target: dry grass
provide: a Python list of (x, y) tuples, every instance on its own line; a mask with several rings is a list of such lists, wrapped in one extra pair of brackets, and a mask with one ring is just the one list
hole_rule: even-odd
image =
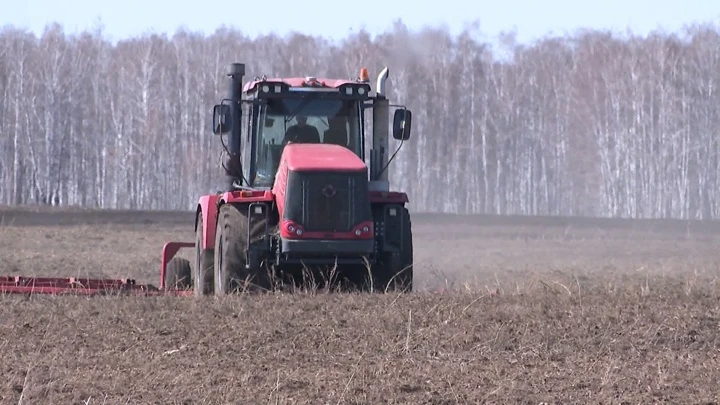
[[(456, 221), (439, 233), (440, 222), (416, 216), (416, 278), (427, 289), (448, 287), (448, 294), (417, 293), (409, 295), (304, 294), (217, 298), (144, 298), (0, 297), (0, 369), (5, 377), (0, 388), (1, 403), (151, 403), (370, 404), (387, 403), (440, 404), (473, 403), (720, 403), (715, 384), (720, 376), (720, 329), (717, 233), (684, 229), (608, 228), (549, 224), (504, 226)], [(142, 281), (156, 283), (160, 247), (167, 238), (191, 239), (193, 226), (153, 224), (87, 226), (79, 223), (71, 227), (0, 227), (0, 273), (124, 276), (128, 273)]]

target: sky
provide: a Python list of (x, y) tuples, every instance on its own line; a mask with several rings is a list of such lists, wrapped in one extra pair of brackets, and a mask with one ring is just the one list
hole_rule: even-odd
[(40, 35), (47, 24), (54, 22), (60, 23), (68, 34), (101, 27), (107, 39), (113, 41), (149, 33), (166, 33), (171, 35), (180, 27), (209, 34), (222, 26), (236, 28), (252, 37), (273, 32), (282, 36), (292, 31), (334, 39), (342, 39), (355, 30), (365, 29), (374, 35), (389, 29), (398, 18), (413, 31), (424, 26), (445, 27), (454, 34), (476, 21), (482, 37), (490, 40), (501, 32), (515, 31), (517, 42), (528, 43), (547, 34), (565, 35), (581, 28), (610, 29), (623, 34), (629, 27), (634, 33), (644, 35), (659, 28), (675, 32), (694, 22), (720, 23), (720, 0), (603, 0), (597, 1), (575, 0), (476, 0), (405, 1), (359, 0), (348, 2), (325, 0), (271, 0), (256, 2), (241, 0), (171, 0), (0, 0), (0, 26), (9, 25), (28, 29)]

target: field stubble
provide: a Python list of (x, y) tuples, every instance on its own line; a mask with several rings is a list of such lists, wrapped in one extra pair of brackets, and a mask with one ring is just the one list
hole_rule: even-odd
[[(214, 299), (98, 297), (94, 298), (8, 296), (0, 298), (0, 369), (5, 377), (0, 388), (1, 403), (158, 403), (341, 403), (364, 404), (391, 403), (436, 404), (475, 403), (720, 403), (715, 383), (720, 377), (718, 286), (718, 231), (715, 225), (692, 226), (666, 222), (648, 225), (626, 222), (476, 218), (416, 216), (414, 220), (418, 293), (402, 296), (307, 293), (294, 295), (244, 296)], [(42, 221), (6, 211), (0, 231), (0, 274), (133, 277), (140, 282), (157, 284), (160, 248), (167, 239), (192, 239), (192, 217), (185, 214), (48, 214)], [(423, 293), (445, 287), (447, 294)]]

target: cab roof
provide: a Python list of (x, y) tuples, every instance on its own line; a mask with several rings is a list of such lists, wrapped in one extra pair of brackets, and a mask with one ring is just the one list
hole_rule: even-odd
[(243, 92), (250, 92), (256, 90), (258, 85), (265, 83), (283, 83), (291, 87), (323, 88), (330, 89), (339, 89), (342, 85), (349, 84), (361, 84), (365, 82), (358, 82), (360, 81), (325, 78), (303, 77), (291, 77), (289, 78), (266, 78), (249, 81), (243, 86)]

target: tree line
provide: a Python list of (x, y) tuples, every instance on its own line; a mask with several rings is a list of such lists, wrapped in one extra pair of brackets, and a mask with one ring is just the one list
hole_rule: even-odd
[(681, 33), (654, 32), (645, 36), (586, 30), (562, 37), (544, 37), (531, 44), (516, 44), (510, 34), (502, 39), (506, 48), (498, 50), (471, 29), (455, 36), (435, 27), (412, 32), (398, 21), (391, 30), (373, 37), (363, 30), (337, 42), (305, 35), (247, 37), (240, 31), (221, 28), (209, 36), (180, 30), (172, 36), (148, 35), (111, 43), (99, 29), (68, 36), (60, 25), (49, 25), (41, 36), (10, 26), (0, 31), (0, 204), (43, 204), (140, 209), (189, 209), (202, 193), (214, 192), (223, 186), (219, 139), (210, 132), (212, 106), (226, 94), (225, 66), (230, 62), (246, 62), (248, 76), (325, 76), (354, 79), (360, 67), (367, 67), (373, 78), (385, 65), (390, 68), (389, 97), (413, 110), (413, 138), (405, 143), (389, 168), (393, 187), (409, 193), (412, 211), (467, 213), (713, 219), (719, 217), (720, 121), (720, 32), (715, 25), (693, 25)]

